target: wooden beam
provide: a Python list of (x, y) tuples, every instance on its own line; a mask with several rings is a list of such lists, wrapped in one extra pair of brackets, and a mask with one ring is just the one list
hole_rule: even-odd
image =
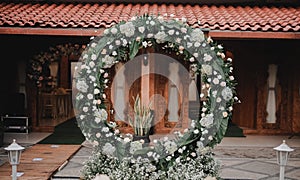
[[(70, 36), (98, 36), (103, 34), (104, 28), (95, 29), (95, 28), (91, 29), (77, 28), (66, 28), (68, 29), (62, 28), (32, 28), (22, 27), (24, 28), (16, 27), (0, 27), (0, 34), (4, 34), (27, 35), (37, 35)], [(215, 31), (213, 30), (208, 32), (209, 36), (214, 37), (212, 38), (233, 39), (300, 39), (300, 32), (271, 32), (255, 31), (257, 32), (251, 31)]]
[(77, 28), (78, 29), (72, 28), (65, 29), (63, 28), (30, 28), (24, 27), (26, 28), (14, 27), (0, 27), (0, 34), (6, 34), (25, 35), (42, 35), (61, 36), (98, 36), (103, 34), (104, 28), (95, 29), (91, 29)]
[(208, 35), (214, 38), (220, 38), (225, 39), (223, 38), (230, 39), (300, 39), (300, 32), (269, 32), (255, 31), (257, 32), (251, 31), (210, 31)]

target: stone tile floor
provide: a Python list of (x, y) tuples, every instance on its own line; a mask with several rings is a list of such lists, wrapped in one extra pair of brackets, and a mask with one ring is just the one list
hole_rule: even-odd
[[(221, 169), (220, 174), (223, 179), (230, 180), (275, 180), (279, 179), (279, 167), (276, 161), (276, 153), (273, 148), (281, 144), (282, 140), (286, 140), (286, 143), (295, 150), (291, 154), (287, 165), (285, 169), (285, 180), (300, 180), (300, 136), (295, 136), (289, 139), (289, 136), (262, 136), (248, 135), (245, 137), (237, 138), (225, 137), (220, 144), (218, 144), (214, 150), (216, 157), (221, 162)], [(89, 157), (92, 151), (91, 145), (84, 141), (80, 150), (73, 156), (69, 160), (66, 166), (60, 168), (52, 177), (53, 180), (69, 180), (80, 179), (81, 173), (80, 171), (84, 163)], [(46, 136), (47, 134), (36, 135), (27, 135), (28, 137), (23, 137), (23, 140), (17, 140), (21, 145), (25, 145), (29, 146), (39, 141), (35, 140)], [(3, 150), (0, 150), (0, 160), (3, 159)], [(10, 134), (10, 138), (15, 137)], [(5, 138), (5, 143), (9, 138)]]

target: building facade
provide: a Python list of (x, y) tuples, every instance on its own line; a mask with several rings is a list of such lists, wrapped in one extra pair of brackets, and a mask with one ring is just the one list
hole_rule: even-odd
[[(185, 4), (177, 2), (171, 3), (164, 2), (152, 3), (141, 2), (131, 3), (124, 2), (102, 3), (90, 1), (73, 2), (31, 2), (27, 3), (8, 1), (0, 4), (0, 25), (1, 51), (3, 62), (2, 68), (9, 71), (1, 71), (1, 94), (5, 100), (2, 104), (2, 116), (8, 112), (5, 108), (8, 103), (12, 103), (9, 98), (12, 92), (22, 92), (26, 94), (25, 113), (31, 118), (34, 131), (52, 131), (54, 126), (41, 123), (41, 103), (35, 82), (29, 80), (25, 70), (33, 56), (54, 46), (70, 44), (80, 46), (89, 43), (90, 37), (102, 35), (104, 30), (121, 21), (129, 21), (134, 15), (152, 14), (156, 15), (173, 14), (175, 18), (186, 18), (189, 26), (201, 28), (216, 41), (224, 46), (227, 55), (233, 59), (234, 69), (234, 74), (238, 84), (237, 89), (240, 104), (235, 105), (232, 122), (242, 128), (245, 134), (296, 134), (300, 132), (300, 56), (298, 52), (300, 45), (300, 5), (295, 1), (287, 1), (287, 3), (275, 3), (263, 4), (257, 1), (249, 1), (242, 3), (216, 1), (208, 4), (190, 2)], [(56, 64), (58, 82), (57, 86), (67, 90), (71, 88), (70, 65), (78, 60), (79, 54), (66, 53)], [(64, 107), (64, 111), (71, 111)]]

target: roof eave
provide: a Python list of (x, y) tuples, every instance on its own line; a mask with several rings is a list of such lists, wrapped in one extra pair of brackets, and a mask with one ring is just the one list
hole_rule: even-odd
[(225, 39), (223, 38), (230, 39), (300, 39), (300, 32), (282, 32), (264, 31), (222, 31), (214, 30), (209, 32), (209, 36), (216, 38)]
[(97, 36), (103, 34), (104, 28), (91, 28), (87, 29), (83, 28), (39, 28), (21, 27), (23, 28), (17, 27), (0, 27), (0, 34), (28, 35), (41, 35), (60, 36)]
[[(86, 37), (94, 36), (98, 36), (103, 34), (104, 28), (90, 28), (88, 29), (82, 28), (39, 28), (21, 27), (23, 28), (15, 27), (0, 27), (0, 34), (21, 35), (38, 35), (61, 36), (88, 36)], [(272, 32), (268, 31), (264, 32), (265, 31), (239, 31), (211, 30), (209, 32), (209, 36), (219, 39), (300, 39), (300, 32)]]

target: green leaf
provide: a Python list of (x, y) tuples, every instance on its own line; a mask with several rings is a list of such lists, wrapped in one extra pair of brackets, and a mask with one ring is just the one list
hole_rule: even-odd
[(130, 52), (129, 59), (133, 59), (135, 57), (139, 50), (139, 42), (135, 41), (133, 41), (130, 45), (129, 49), (130, 47)]
[(216, 137), (218, 142), (222, 142), (221, 141), (223, 138), (226, 132), (228, 124), (228, 118), (224, 119), (222, 119), (220, 125), (219, 129), (217, 133), (217, 136)]
[(116, 154), (118, 159), (121, 160), (125, 157), (125, 148), (126, 146), (120, 142), (116, 142)]

